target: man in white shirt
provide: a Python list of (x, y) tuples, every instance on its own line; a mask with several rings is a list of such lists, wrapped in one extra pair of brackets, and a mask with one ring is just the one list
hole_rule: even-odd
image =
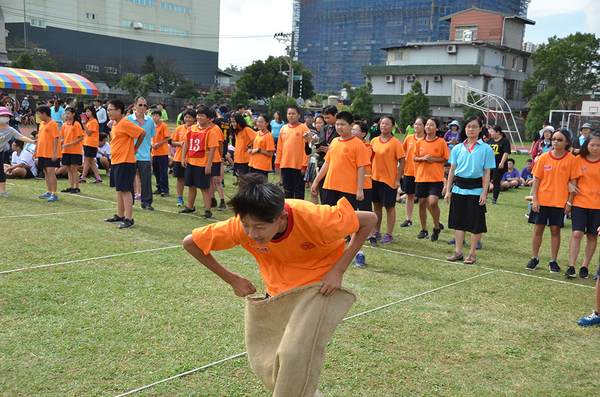
[(24, 142), (17, 140), (12, 143), (12, 151), (13, 149), (11, 164), (12, 165), (4, 164), (5, 172), (7, 176), (18, 178), (32, 178), (37, 175), (37, 171), (33, 157), (31, 153), (23, 149), (24, 145)]
[(96, 111), (97, 119), (97, 120), (99, 124), (99, 130), (100, 132), (104, 132), (105, 123), (106, 123), (108, 119), (107, 114), (105, 110), (102, 106), (102, 100), (99, 98), (95, 98), (93, 102), (94, 102), (94, 106)]

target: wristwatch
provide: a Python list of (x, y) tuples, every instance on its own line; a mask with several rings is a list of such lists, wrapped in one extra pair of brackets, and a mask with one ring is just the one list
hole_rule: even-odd
[(261, 149), (259, 147), (257, 151), (259, 153), (261, 153)]

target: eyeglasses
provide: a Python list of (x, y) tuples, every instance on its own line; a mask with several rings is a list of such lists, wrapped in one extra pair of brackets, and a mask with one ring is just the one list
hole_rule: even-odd
[(139, 104), (136, 106), (143, 107), (147, 107), (147, 104)]
[(109, 112), (115, 111), (117, 109), (111, 108), (113, 109), (107, 108), (106, 111)]
[(551, 141), (561, 142), (565, 141), (565, 139), (559, 138), (552, 138)]
[(390, 126), (393, 124), (389, 123), (380, 123), (381, 126)]

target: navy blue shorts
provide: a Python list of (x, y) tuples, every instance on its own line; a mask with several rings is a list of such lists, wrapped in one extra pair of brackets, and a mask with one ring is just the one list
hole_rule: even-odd
[(541, 206), (538, 213), (530, 211), (528, 223), (545, 225), (554, 226), (564, 227), (564, 218), (565, 220), (564, 208)]
[(335, 190), (330, 190), (323, 188), (321, 198), (322, 204), (327, 205), (333, 206), (337, 205), (338, 200), (344, 197), (348, 200), (352, 207), (356, 210), (357, 208), (357, 202), (356, 195), (348, 193)]
[(368, 212), (372, 212), (372, 189), (363, 189), (364, 197), (365, 198), (361, 201), (357, 201), (358, 206), (358, 210)]
[(135, 163), (122, 163), (118, 164), (113, 164), (112, 169), (110, 175), (110, 187), (116, 188), (116, 191), (134, 191), (134, 181), (136, 173), (135, 170)]
[(234, 161), (234, 175), (236, 176), (240, 176), (249, 173), (249, 164), (247, 163), (235, 163)]
[(444, 186), (443, 182), (416, 182), (415, 196), (418, 198), (426, 198), (430, 196), (436, 196), (441, 199), (442, 195), (442, 191)]
[(57, 161), (52, 161), (52, 158), (38, 157), (38, 169), (49, 168), (55, 168), (60, 167), (60, 159), (55, 160)]
[(220, 177), (221, 171), (221, 167), (222, 163), (220, 162), (217, 163), (213, 162), (211, 166), (211, 177)]
[(251, 167), (250, 166), (249, 173), (256, 173), (262, 175), (263, 175), (268, 178), (269, 172), (270, 171), (266, 171), (258, 169)]
[(200, 189), (210, 189), (210, 183), (211, 175), (206, 175), (205, 171), (206, 167), (195, 166), (188, 163), (185, 169), (184, 185), (189, 187), (194, 186)]
[(185, 176), (185, 169), (181, 164), (181, 162), (174, 161), (173, 164), (173, 173), (174, 177), (179, 178), (184, 178)]
[(98, 148), (84, 145), (83, 148), (84, 153), (84, 157), (87, 157), (96, 158), (97, 152), (98, 152)]
[(410, 195), (415, 194), (416, 183), (415, 182), (415, 177), (413, 176), (408, 176), (404, 175), (403, 180), (403, 190), (405, 194)]
[(598, 234), (598, 227), (600, 227), (600, 209), (588, 209), (575, 206), (571, 209), (572, 231), (581, 231), (587, 234)]
[(395, 207), (397, 190), (383, 182), (372, 180), (372, 202), (382, 204), (385, 208)]
[(62, 165), (66, 166), (73, 165), (82, 165), (82, 156), (81, 154), (77, 154), (63, 153), (62, 161)]

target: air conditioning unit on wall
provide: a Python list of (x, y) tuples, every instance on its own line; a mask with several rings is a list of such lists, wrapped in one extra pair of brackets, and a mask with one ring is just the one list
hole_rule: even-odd
[(447, 45), (447, 53), (450, 54), (456, 54), (457, 52), (457, 46), (455, 45)]
[(440, 75), (434, 75), (433, 77), (433, 81), (436, 82), (442, 82), (442, 76)]
[(406, 80), (408, 82), (413, 82), (415, 81), (415, 77), (417, 76), (413, 75), (407, 75)]
[(386, 75), (385, 78), (386, 83), (394, 83), (394, 76), (392, 75)]

